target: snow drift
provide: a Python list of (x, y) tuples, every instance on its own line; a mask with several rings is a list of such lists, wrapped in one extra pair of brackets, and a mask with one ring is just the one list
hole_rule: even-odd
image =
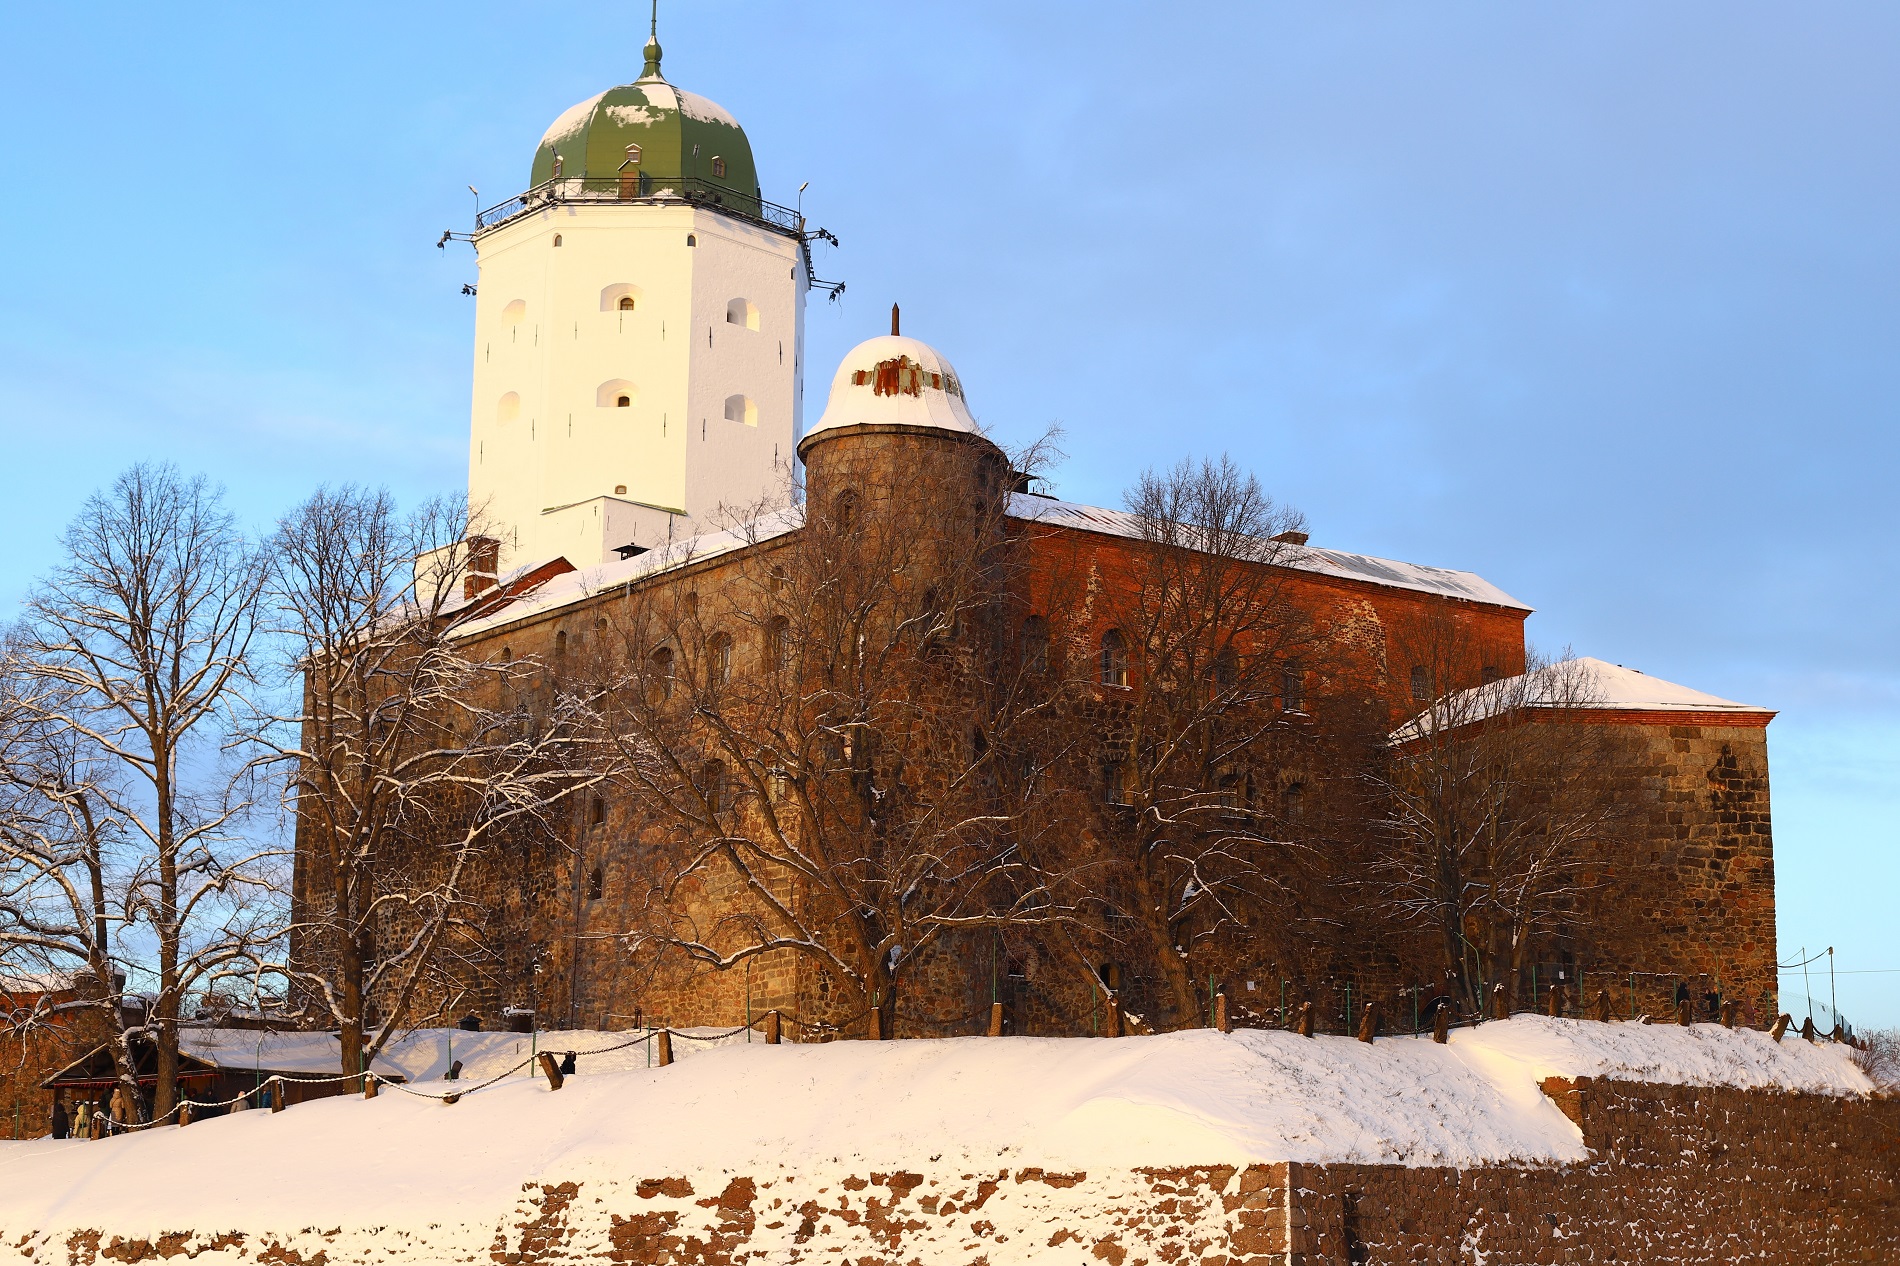
[[(589, 1057), (627, 1034), (541, 1034), (541, 1049), (581, 1051), (579, 1070), (558, 1093), (528, 1072), (509, 1077), (450, 1106), (390, 1088), (373, 1101), (347, 1097), (306, 1103), (279, 1114), (256, 1111), (105, 1141), (0, 1143), (0, 1240), (108, 1225), (118, 1235), (153, 1235), (166, 1230), (388, 1229), (496, 1225), (531, 1183), (612, 1183), (677, 1174), (714, 1191), (731, 1177), (838, 1176), (900, 1169), (964, 1174), (1030, 1166), (1069, 1171), (1293, 1161), (1445, 1166), (1558, 1164), (1586, 1158), (1579, 1131), (1540, 1090), (1542, 1078), (1562, 1075), (1857, 1096), (1873, 1089), (1842, 1048), (1711, 1026), (1641, 1026), (1525, 1016), (1455, 1033), (1447, 1047), (1408, 1037), (1375, 1043), (1262, 1031), (1184, 1033), (1120, 1039), (975, 1038), (771, 1046), (729, 1041), (664, 1068), (645, 1068), (642, 1048)], [(440, 1093), (451, 1041), (469, 1087), (525, 1056), (526, 1035), (436, 1032), (415, 1033), (388, 1053), (416, 1090)]]

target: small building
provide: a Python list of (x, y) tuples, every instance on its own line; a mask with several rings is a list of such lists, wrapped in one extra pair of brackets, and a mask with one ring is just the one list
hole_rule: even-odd
[[(182, 1097), (198, 1104), (225, 1104), (241, 1095), (252, 1094), (250, 1106), (261, 1106), (255, 1093), (274, 1077), (279, 1081), (286, 1106), (353, 1091), (352, 1083), (341, 1076), (341, 1045), (334, 1032), (292, 1032), (229, 1028), (191, 1028), (180, 1030), (179, 1080)], [(63, 1092), (68, 1101), (106, 1101), (119, 1080), (110, 1042), (98, 1046), (39, 1083), (56, 1095)], [(135, 1067), (141, 1101), (149, 1107), (157, 1082), (155, 1045), (148, 1039), (134, 1039)], [(380, 1057), (371, 1066), (377, 1077), (395, 1083), (407, 1080), (399, 1069)], [(220, 1113), (229, 1109), (220, 1106), (209, 1111)]]

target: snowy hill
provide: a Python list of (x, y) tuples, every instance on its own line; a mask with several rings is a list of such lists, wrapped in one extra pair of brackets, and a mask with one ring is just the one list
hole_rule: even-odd
[[(134, 1237), (181, 1231), (290, 1235), (330, 1227), (329, 1260), (371, 1260), (370, 1244), (392, 1234), (449, 1238), (479, 1256), (519, 1205), (525, 1185), (575, 1183), (594, 1188), (681, 1176), (703, 1194), (738, 1176), (765, 1181), (790, 1175), (821, 1184), (857, 1174), (902, 1170), (960, 1176), (1027, 1167), (1068, 1172), (1301, 1161), (1448, 1166), (1561, 1163), (1585, 1159), (1580, 1132), (1539, 1089), (1543, 1077), (1594, 1077), (1858, 1096), (1872, 1088), (1839, 1048), (1710, 1027), (1610, 1025), (1526, 1016), (1455, 1033), (1447, 1047), (1408, 1037), (1364, 1045), (1346, 1038), (1203, 1031), (1116, 1040), (982, 1038), (811, 1046), (740, 1044), (699, 1051), (670, 1068), (644, 1068), (641, 1048), (588, 1058), (558, 1093), (537, 1076), (513, 1075), (450, 1106), (390, 1088), (372, 1102), (350, 1097), (307, 1103), (278, 1114), (257, 1111), (106, 1141), (0, 1143), (0, 1259), (88, 1227)], [(524, 1035), (417, 1033), (389, 1056), (411, 1076), (427, 1077), (454, 1041), (469, 1086), (525, 1057)], [(627, 1034), (542, 1034), (543, 1049), (593, 1051)], [(417, 1080), (411, 1090), (439, 1093), (448, 1083)]]

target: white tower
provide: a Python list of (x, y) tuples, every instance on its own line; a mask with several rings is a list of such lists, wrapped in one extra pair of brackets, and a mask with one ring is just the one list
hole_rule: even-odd
[(801, 364), (807, 265), (800, 224), (791, 212), (761, 200), (749, 142), (735, 120), (711, 101), (674, 88), (660, 75), (660, 46), (652, 38), (641, 78), (574, 106), (552, 124), (536, 152), (528, 192), (481, 215), (475, 236), (478, 266), (469, 486), (471, 501), (501, 541), (501, 571), (562, 555), (579, 568), (706, 528), (724, 507), (736, 511), (782, 494), (802, 427)]

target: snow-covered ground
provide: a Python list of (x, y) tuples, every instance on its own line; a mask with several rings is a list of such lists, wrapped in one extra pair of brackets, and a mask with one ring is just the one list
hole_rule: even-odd
[[(648, 1068), (643, 1047), (589, 1057), (628, 1034), (542, 1033), (541, 1049), (581, 1051), (579, 1071), (559, 1093), (525, 1072), (448, 1105), (390, 1089), (371, 1102), (349, 1096), (300, 1105), (280, 1114), (254, 1111), (107, 1141), (0, 1143), (0, 1241), (101, 1225), (120, 1235), (222, 1230), (494, 1228), (515, 1209), (526, 1183), (618, 1184), (679, 1175), (714, 1193), (731, 1177), (831, 1179), (897, 1169), (963, 1175), (1034, 1166), (1058, 1172), (1296, 1160), (1441, 1165), (1561, 1163), (1585, 1158), (1581, 1135), (1539, 1088), (1545, 1076), (1596, 1076), (1679, 1084), (1770, 1087), (1841, 1096), (1872, 1090), (1841, 1048), (1712, 1027), (1641, 1026), (1525, 1016), (1456, 1033), (1447, 1047), (1407, 1037), (1365, 1045), (1340, 1036), (1305, 1039), (1284, 1032), (1192, 1032), (1120, 1039), (977, 1038), (771, 1046), (739, 1038), (712, 1049), (681, 1041), (675, 1067)], [(440, 1091), (452, 1041), (467, 1087), (527, 1057), (527, 1036), (433, 1031), (414, 1034), (388, 1054), (418, 1091)]]

